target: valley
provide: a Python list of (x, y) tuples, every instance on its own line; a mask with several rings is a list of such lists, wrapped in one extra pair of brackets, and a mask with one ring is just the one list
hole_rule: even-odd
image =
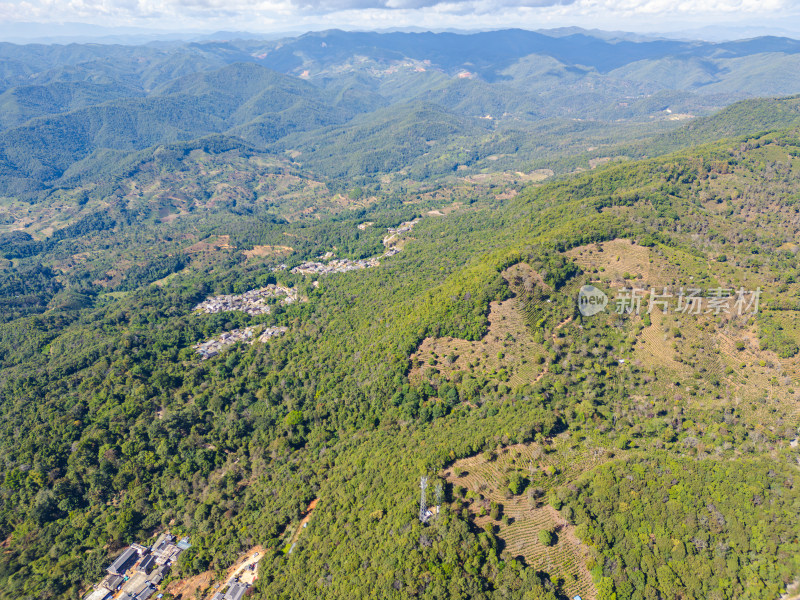
[[(776, 37), (724, 42), (654, 39), (586, 30), (539, 32), (513, 29), (480, 33), (316, 32), (276, 40), (239, 37), (144, 44), (0, 44), (0, 423), (0, 598), (100, 600), (145, 594), (164, 600), (265, 598), (547, 600), (774, 600), (789, 593), (800, 572), (797, 520), (800, 500), (800, 302), (800, 88), (793, 78), (800, 42)], [(105, 572), (119, 555), (167, 531), (185, 540), (158, 576)], [(587, 289), (606, 303), (591, 315), (580, 302)]]

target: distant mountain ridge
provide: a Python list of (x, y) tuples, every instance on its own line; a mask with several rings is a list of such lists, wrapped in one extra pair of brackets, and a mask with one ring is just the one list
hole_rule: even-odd
[(459, 69), (471, 64), (476, 72), (488, 80), (493, 80), (505, 68), (520, 58), (534, 54), (552, 57), (567, 65), (579, 65), (591, 67), (602, 73), (639, 61), (670, 56), (712, 58), (734, 58), (763, 53), (800, 54), (800, 40), (770, 36), (731, 42), (688, 42), (664, 39), (640, 41), (613, 38), (608, 40), (584, 33), (576, 33), (557, 37), (520, 28), (465, 34), (445, 33), (377, 33), (334, 30), (310, 33), (280, 41), (260, 59), (271, 67), (284, 72), (302, 67), (306, 63), (317, 61), (322, 65), (330, 64), (346, 55), (361, 54), (375, 58), (408, 58), (427, 61), (446, 70)]
[(602, 147), (631, 142), (639, 145), (652, 134), (663, 134), (696, 117), (707, 115), (742, 99), (800, 94), (800, 41), (775, 36), (719, 43), (648, 38), (577, 30), (540, 32), (511, 29), (470, 33), (348, 32), (333, 29), (279, 40), (212, 39), (185, 43), (155, 43), (144, 46), (86, 44), (48, 45), (0, 44), (0, 180), (7, 195), (38, 196), (60, 186), (108, 175), (124, 156), (152, 147), (216, 135), (232, 135), (267, 152), (291, 155), (303, 166), (330, 177), (360, 177), (383, 173), (414, 173), (425, 178), (467, 170), (528, 169), (550, 146), (551, 164), (585, 152), (590, 145), (565, 132), (591, 128)]

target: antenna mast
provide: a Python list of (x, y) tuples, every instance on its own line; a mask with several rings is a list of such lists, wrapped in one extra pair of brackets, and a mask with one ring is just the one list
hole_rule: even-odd
[(421, 495), (420, 500), (420, 504), (419, 519), (423, 524), (427, 522), (431, 515), (430, 511), (427, 508), (426, 499), (427, 477), (423, 476), (420, 481)]

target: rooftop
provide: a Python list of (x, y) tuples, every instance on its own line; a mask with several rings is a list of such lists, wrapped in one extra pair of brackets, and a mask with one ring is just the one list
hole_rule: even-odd
[(108, 567), (107, 571), (112, 574), (117, 575), (122, 575), (131, 565), (137, 559), (139, 555), (135, 548), (129, 547)]

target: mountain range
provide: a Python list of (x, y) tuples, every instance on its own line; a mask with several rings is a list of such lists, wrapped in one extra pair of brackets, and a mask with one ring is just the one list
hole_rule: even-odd
[[(565, 127), (577, 125), (613, 133), (617, 141), (640, 139), (678, 127), (685, 121), (746, 98), (800, 93), (800, 85), (793, 76), (800, 59), (800, 41), (771, 37), (720, 43), (604, 38), (584, 32), (551, 35), (517, 29), (469, 34), (320, 32), (279, 40), (230, 40), (137, 46), (0, 44), (0, 179), (7, 190), (39, 197), (58, 186), (104, 173), (122, 156), (150, 147), (217, 134), (235, 136), (273, 153), (297, 153), (299, 164), (330, 177), (355, 177), (398, 170), (403, 162), (413, 171), (417, 161), (424, 162), (426, 175), (442, 176), (457, 170), (480, 171), (487, 156), (508, 155), (509, 140), (516, 140), (512, 168), (526, 170), (555, 164), (553, 154), (544, 161), (527, 140), (555, 136)], [(370, 162), (341, 158), (349, 143), (378, 149)], [(583, 153), (587, 145), (552, 148), (559, 159)]]

